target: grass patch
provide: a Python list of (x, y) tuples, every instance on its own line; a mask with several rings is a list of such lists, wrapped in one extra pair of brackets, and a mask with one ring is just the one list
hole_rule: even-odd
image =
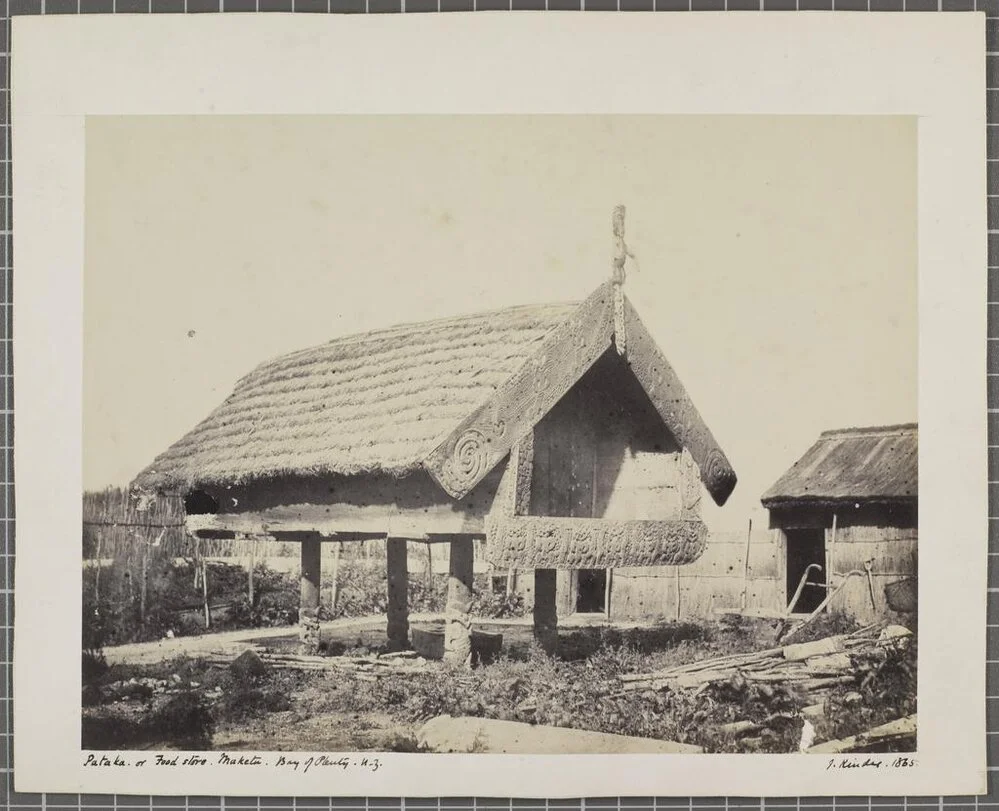
[[(803, 723), (802, 708), (816, 701), (790, 684), (751, 681), (738, 674), (700, 690), (621, 690), (620, 674), (651, 672), (708, 658), (775, 647), (775, 625), (766, 621), (737, 619), (710, 624), (666, 623), (650, 628), (619, 630), (593, 627), (562, 634), (562, 657), (549, 657), (536, 647), (526, 645), (494, 663), (467, 671), (432, 662), (419, 672), (367, 681), (348, 672), (314, 672), (269, 668), (254, 675), (183, 658), (152, 667), (110, 666), (91, 687), (151, 678), (172, 680), (181, 696), (167, 708), (161, 697), (143, 701), (138, 698), (85, 709), (84, 742), (89, 748), (125, 748), (168, 734), (170, 741), (193, 749), (205, 746), (214, 729), (241, 736), (314, 726), (316, 719), (349, 731), (367, 730), (356, 740), (379, 751), (417, 751), (415, 733), (426, 720), (441, 715), (482, 717), (697, 744), (709, 752), (789, 753), (798, 749)], [(835, 690), (826, 702), (824, 719), (814, 722), (820, 740), (847, 737), (916, 711), (916, 644), (914, 636), (892, 647), (854, 657), (859, 683)], [(745, 720), (759, 727), (742, 736), (722, 733), (723, 725)], [(852, 629), (833, 616), (826, 621), (825, 632), (841, 633)]]

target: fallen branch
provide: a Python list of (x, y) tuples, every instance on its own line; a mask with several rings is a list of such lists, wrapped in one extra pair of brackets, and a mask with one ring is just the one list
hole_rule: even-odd
[(806, 751), (809, 753), (846, 753), (875, 744), (881, 744), (905, 739), (914, 736), (917, 728), (916, 715), (911, 715), (874, 728), (863, 733), (838, 740), (830, 741), (813, 746)]

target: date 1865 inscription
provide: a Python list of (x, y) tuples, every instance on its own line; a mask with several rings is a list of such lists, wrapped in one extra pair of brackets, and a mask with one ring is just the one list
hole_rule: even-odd
[(867, 770), (885, 770), (914, 768), (918, 765), (916, 759), (910, 756), (899, 756), (890, 758), (873, 756), (866, 757), (854, 757), (830, 758), (825, 769), (854, 770), (862, 769)]

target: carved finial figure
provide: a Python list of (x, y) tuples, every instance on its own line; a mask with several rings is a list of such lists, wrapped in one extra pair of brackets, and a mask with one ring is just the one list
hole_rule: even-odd
[(613, 262), (612, 282), (616, 285), (622, 285), (625, 280), (625, 265), (627, 258), (630, 254), (624, 239), (625, 229), (625, 206), (619, 205), (614, 208), (612, 220), (612, 225), (615, 244), (615, 250)]
[(625, 230), (624, 220), (625, 216), (625, 208), (622, 204), (614, 208), (612, 222), (615, 250), (613, 261), (612, 280), (614, 291), (614, 302), (615, 342), (618, 353), (623, 357), (627, 355), (627, 338), (624, 314), (624, 298), (622, 288), (626, 276), (625, 265), (628, 258), (634, 256), (628, 248), (624, 238)]

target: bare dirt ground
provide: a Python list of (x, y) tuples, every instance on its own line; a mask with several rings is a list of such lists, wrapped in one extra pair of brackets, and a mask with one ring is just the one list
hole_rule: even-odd
[[(231, 631), (193, 636), (166, 638), (151, 642), (136, 643), (104, 648), (104, 654), (108, 664), (148, 665), (171, 660), (179, 656), (196, 657), (219, 651), (236, 653), (257, 644), (278, 647), (292, 647), (299, 636), (296, 627), (279, 627)], [(321, 628), (321, 642), (350, 644), (362, 639), (365, 646), (379, 646), (385, 642), (386, 616), (346, 618), (324, 623)], [(472, 624), (475, 628), (501, 632), (504, 636), (504, 644), (513, 640), (529, 640), (532, 626), (531, 617), (508, 619), (478, 619)], [(625, 630), (654, 626), (655, 622), (610, 622), (602, 615), (577, 615), (560, 620), (560, 627), (566, 629), (596, 627), (604, 627)], [(430, 614), (413, 614), (409, 619), (415, 628), (442, 622), (443, 616)]]

